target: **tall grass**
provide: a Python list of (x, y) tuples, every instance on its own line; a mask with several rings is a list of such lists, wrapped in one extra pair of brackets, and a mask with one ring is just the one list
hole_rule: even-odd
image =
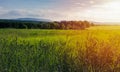
[(7, 30), (1, 29), (0, 32), (0, 72), (120, 72), (120, 35), (119, 30), (114, 31), (104, 30), (96, 31), (98, 30), (82, 30), (84, 31), (70, 30), (65, 31), (63, 30), (25, 30), (5, 29)]

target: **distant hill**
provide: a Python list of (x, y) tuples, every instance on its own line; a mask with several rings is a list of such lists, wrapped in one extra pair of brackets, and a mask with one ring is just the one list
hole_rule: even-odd
[(12, 19), (14, 20), (27, 21), (42, 21), (46, 22), (50, 22), (52, 21), (48, 19), (44, 19), (34, 18), (18, 18), (16, 19)]

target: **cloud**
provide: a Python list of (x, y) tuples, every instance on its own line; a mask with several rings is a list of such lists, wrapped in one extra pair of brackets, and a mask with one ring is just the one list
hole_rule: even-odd
[[(120, 13), (120, 9), (119, 12), (116, 7), (113, 7), (117, 4), (119, 6), (120, 6), (119, 4), (119, 0), (115, 0), (114, 1), (118, 1), (118, 3), (115, 2), (115, 4), (111, 3), (113, 4), (108, 4), (106, 4), (112, 1), (114, 0), (60, 0), (59, 0), (57, 4), (59, 5), (53, 4), (57, 2), (57, 1), (53, 3), (52, 4), (52, 1), (50, 5), (47, 5), (50, 3), (46, 3), (46, 6), (40, 5), (40, 9), (39, 6), (39, 4), (37, 8), (32, 7), (32, 6), (31, 4), (31, 8), (21, 8), (16, 7), (12, 9), (13, 8), (7, 9), (9, 8), (0, 7), (0, 18), (15, 18), (28, 17), (41, 18), (45, 18), (53, 20), (87, 20), (85, 19), (90, 20), (94, 20), (98, 21), (101, 20), (99, 21), (109, 20), (113, 18), (117, 20), (120, 17), (118, 17)], [(50, 1), (52, 0), (48, 0)], [(111, 5), (111, 6), (111, 7), (109, 6)], [(114, 6), (113, 6), (112, 5), (114, 5)], [(45, 8), (42, 8), (43, 7)], [(113, 14), (115, 15), (112, 15)]]
[(0, 15), (4, 14), (8, 12), (9, 11), (0, 6)]
[(30, 15), (29, 11), (21, 9), (16, 9), (18, 10), (14, 9), (16, 10), (11, 10), (7, 9), (3, 8), (5, 9), (0, 10), (1, 14), (0, 13), (0, 18), (14, 18), (21, 17), (30, 16), (31, 14)]
[(6, 18), (4, 19), (15, 18), (19, 18), (23, 17), (21, 18), (26, 17), (39, 18), (45, 18), (55, 20), (64, 19), (68, 16), (70, 12), (66, 12), (64, 11), (62, 12), (57, 10), (47, 9), (31, 9), (33, 10), (29, 9), (12, 9), (12, 10), (0, 7), (0, 18)]
[(114, 1), (112, 1), (100, 4), (96, 5), (94, 5), (84, 11), (81, 16), (82, 18), (82, 16), (88, 18), (90, 20), (99, 21), (101, 21), (106, 22), (104, 21), (111, 22), (118, 22), (120, 18), (119, 14), (120, 16), (120, 7), (119, 9), (120, 5), (120, 1), (116, 0)]

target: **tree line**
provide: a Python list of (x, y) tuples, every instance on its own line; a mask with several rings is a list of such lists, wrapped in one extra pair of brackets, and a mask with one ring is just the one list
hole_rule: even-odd
[(63, 21), (57, 22), (59, 21), (49, 22), (35, 21), (25, 21), (11, 20), (0, 20), (0, 28), (9, 28), (24, 29), (84, 29), (94, 25), (93, 23), (86, 21)]

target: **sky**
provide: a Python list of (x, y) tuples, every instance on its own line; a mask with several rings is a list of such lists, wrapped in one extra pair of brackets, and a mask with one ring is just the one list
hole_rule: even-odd
[(0, 0), (0, 19), (4, 19), (19, 18), (37, 18), (48, 19), (57, 21), (62, 20), (85, 20), (99, 22), (120, 22), (120, 0)]

